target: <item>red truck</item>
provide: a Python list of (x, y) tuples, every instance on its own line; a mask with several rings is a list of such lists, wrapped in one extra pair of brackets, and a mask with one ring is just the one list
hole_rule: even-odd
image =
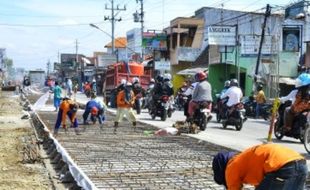
[(147, 89), (149, 83), (152, 77), (152, 69), (150, 68), (144, 67), (142, 63), (133, 62), (129, 62), (127, 63), (124, 62), (120, 63), (116, 63), (112, 65), (109, 66), (106, 73), (105, 84), (105, 88), (106, 103), (110, 102), (111, 97), (113, 97), (116, 95), (112, 93), (121, 82), (123, 78), (127, 81), (132, 82), (133, 77), (137, 77), (140, 79), (140, 83), (144, 89)]

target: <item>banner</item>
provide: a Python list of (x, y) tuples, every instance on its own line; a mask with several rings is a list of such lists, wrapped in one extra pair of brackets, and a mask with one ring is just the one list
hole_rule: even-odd
[(162, 33), (157, 33), (145, 32), (143, 33), (142, 46), (145, 48), (150, 48), (156, 50), (167, 50), (167, 35)]
[(208, 44), (211, 45), (220, 45), (231, 46), (235, 46), (236, 44), (236, 27), (232, 26), (212, 26), (208, 27)]

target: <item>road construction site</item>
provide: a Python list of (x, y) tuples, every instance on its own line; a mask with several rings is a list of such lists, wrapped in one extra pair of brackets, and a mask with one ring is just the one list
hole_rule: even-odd
[[(158, 130), (154, 127), (139, 122), (135, 129), (126, 121), (121, 123), (115, 134), (113, 131), (113, 115), (109, 113), (102, 129), (97, 125), (79, 125), (80, 135), (76, 135), (73, 128), (66, 129), (61, 129), (55, 139), (63, 148), (79, 169), (87, 176), (88, 180), (84, 188), (89, 187), (95, 187), (99, 189), (211, 189), (223, 189), (214, 183), (212, 169), (212, 158), (218, 151), (227, 149), (207, 142), (198, 140), (187, 136), (156, 136), (152, 135), (152, 131)], [(63, 181), (69, 181), (74, 179), (74, 176), (66, 177), (68, 173), (68, 167), (64, 162), (62, 153), (54, 151), (57, 149), (51, 139), (48, 138), (44, 140), (44, 146), (51, 158), (53, 163), (63, 177)], [(52, 133), (57, 116), (55, 111), (38, 111), (37, 114), (33, 114), (33, 122), (42, 139), (47, 136), (42, 128), (46, 127)], [(81, 119), (83, 111), (80, 110), (77, 117)], [(77, 183), (83, 186), (83, 180)]]

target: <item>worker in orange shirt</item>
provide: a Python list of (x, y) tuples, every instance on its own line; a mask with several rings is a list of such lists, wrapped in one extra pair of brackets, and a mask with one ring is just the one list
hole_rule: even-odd
[(136, 127), (136, 117), (132, 109), (135, 101), (133, 89), (132, 91), (132, 84), (129, 82), (127, 82), (124, 89), (120, 91), (117, 95), (117, 111), (115, 120), (114, 125), (114, 133), (116, 133), (116, 130), (118, 126), (119, 122), (121, 122), (124, 116), (130, 121), (128, 122), (132, 122), (133, 126)]
[(291, 149), (279, 144), (262, 144), (247, 149), (239, 154), (236, 154), (232, 152), (220, 152), (214, 157), (212, 165), (215, 182), (221, 185), (225, 185), (228, 190), (241, 190), (244, 184), (249, 184), (255, 186), (255, 190), (300, 190), (304, 189), (308, 172), (306, 161), (303, 156)]
[(78, 104), (70, 99), (69, 97), (64, 97), (59, 107), (58, 116), (57, 114), (57, 119), (54, 130), (54, 135), (57, 135), (60, 127), (62, 125), (64, 129), (67, 129), (66, 124), (66, 117), (68, 116), (71, 123), (71, 127), (72, 125), (75, 129), (76, 134), (79, 134), (78, 127), (78, 123), (76, 117), (76, 113), (78, 109)]

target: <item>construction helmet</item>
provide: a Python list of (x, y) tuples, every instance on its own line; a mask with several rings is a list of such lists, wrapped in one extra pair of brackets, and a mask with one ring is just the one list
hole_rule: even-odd
[(139, 83), (139, 78), (138, 77), (134, 77), (132, 80), (132, 83)]
[(296, 80), (295, 87), (297, 88), (302, 86), (306, 86), (310, 84), (310, 74), (306, 73), (303, 73), (299, 75)]

